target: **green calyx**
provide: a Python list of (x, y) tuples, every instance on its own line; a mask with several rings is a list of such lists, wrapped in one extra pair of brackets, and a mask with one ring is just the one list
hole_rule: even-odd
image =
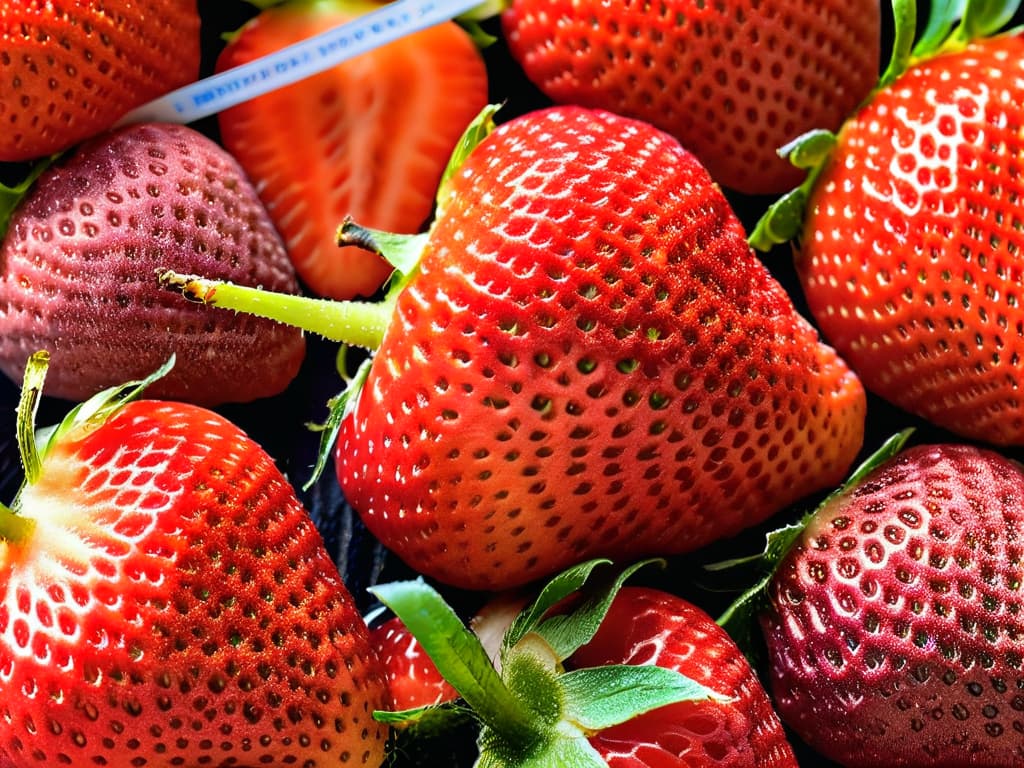
[(842, 486), (830, 494), (812, 511), (804, 515), (798, 522), (767, 533), (765, 551), (751, 556), (723, 561), (705, 566), (706, 570), (719, 572), (742, 567), (752, 567), (760, 574), (755, 583), (739, 596), (718, 619), (717, 623), (725, 629), (752, 662), (757, 663), (757, 644), (754, 638), (757, 624), (756, 617), (767, 607), (767, 591), (778, 567), (818, 512), (840, 497), (850, 492), (878, 467), (891, 459), (901, 451), (913, 433), (913, 429), (907, 429), (890, 437), (873, 453), (851, 473)]
[[(49, 352), (39, 350), (27, 360), (17, 411), (16, 429), (19, 452), (24, 472), (24, 485), (33, 485), (41, 475), (44, 459), (53, 446), (63, 439), (81, 439), (108, 421), (129, 402), (138, 398), (153, 382), (167, 374), (175, 364), (173, 355), (165, 364), (144, 379), (125, 383), (102, 391), (74, 407), (58, 425), (36, 430), (35, 424), (49, 362)], [(10, 543), (25, 541), (36, 527), (34, 521), (19, 514), (20, 492), (11, 508), (0, 504), (0, 540)]]
[[(920, 36), (915, 40), (917, 24), (917, 0), (892, 0), (894, 27), (893, 45), (888, 63), (877, 84), (863, 103), (869, 103), (880, 90), (890, 86), (911, 66), (934, 56), (961, 50), (973, 41), (996, 34), (1010, 22), (1024, 0), (932, 0), (927, 23)], [(836, 135), (824, 130), (811, 130), (779, 149), (780, 156), (787, 158), (797, 167), (808, 171), (800, 186), (784, 195), (767, 209), (748, 237), (749, 244), (758, 251), (767, 252), (773, 247), (796, 239), (801, 232), (807, 204), (816, 183), (836, 144)]]
[[(594, 636), (623, 582), (639, 568), (654, 561), (645, 561), (620, 570), (611, 569), (608, 560), (593, 560), (569, 569), (554, 578), (508, 628), (499, 651), (500, 673), (475, 635), (471, 633), (435, 590), (421, 580), (381, 585), (370, 590), (401, 619), (480, 723), (478, 768), (539, 768), (556, 765), (577, 768), (596, 768), (607, 766), (588, 740), (591, 735), (656, 708), (681, 701), (722, 698), (718, 694), (672, 670), (654, 666), (613, 665), (567, 671), (563, 663)], [(569, 599), (571, 608), (567, 613), (550, 613), (555, 606)], [(393, 714), (375, 713), (377, 719), (393, 723)]]

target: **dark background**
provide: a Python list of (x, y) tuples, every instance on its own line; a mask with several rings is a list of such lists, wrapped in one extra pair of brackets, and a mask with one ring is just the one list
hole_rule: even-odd
[[(326, 401), (342, 387), (333, 365), (336, 345), (309, 338), (309, 355), (298, 377), (283, 395), (254, 403), (216, 409), (243, 427), (275, 457), (297, 486), (305, 482), (315, 457), (318, 437), (305, 428), (306, 422), (323, 420)], [(411, 576), (410, 572), (376, 543), (345, 504), (330, 466), (321, 479), (308, 493), (301, 493), (358, 604), (365, 612), (373, 606), (365, 587), (380, 581)], [(692, 555), (672, 559), (666, 571), (641, 573), (634, 581), (656, 585), (688, 598), (716, 617), (735, 596), (741, 584), (739, 576), (729, 577), (704, 571), (704, 564), (760, 551), (766, 531), (795, 520), (819, 500), (812, 497), (775, 516), (771, 521), (732, 540), (721, 542)], [(484, 52), (490, 77), (492, 102), (505, 102), (499, 120), (551, 103), (525, 79), (500, 39)], [(203, 75), (210, 74), (223, 43), (221, 33), (237, 28), (257, 11), (240, 0), (200, 0), (204, 45)], [(875, 450), (891, 434), (909, 426), (915, 427), (914, 443), (956, 439), (875, 398), (870, 398), (864, 456)], [(10, 502), (21, 479), (14, 439), (14, 407), (17, 401), (17, 387), (0, 377), (0, 499)], [(800, 312), (807, 316), (788, 247), (780, 247), (762, 257), (768, 267), (790, 293)], [(443, 748), (437, 747), (418, 763), (411, 754), (398, 760), (399, 765), (471, 765), (473, 748), (452, 755), (450, 738)], [(771, 200), (728, 193), (746, 227), (751, 228)], [(441, 587), (461, 613), (469, 615), (486, 597)], [(44, 399), (38, 422), (42, 426), (59, 420), (70, 404)], [(803, 767), (834, 765), (807, 749), (795, 736), (791, 739)], [(217, 139), (216, 119), (210, 117), (192, 126)], [(884, 11), (884, 59), (891, 39), (891, 21)], [(485, 28), (497, 35), (499, 26), (489, 22)]]

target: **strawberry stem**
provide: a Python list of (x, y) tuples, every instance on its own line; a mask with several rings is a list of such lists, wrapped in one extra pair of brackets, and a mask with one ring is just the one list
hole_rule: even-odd
[(242, 312), (288, 324), (329, 339), (374, 351), (380, 344), (393, 312), (393, 297), (381, 302), (339, 301), (273, 292), (193, 275), (185, 275), (169, 270), (160, 270), (158, 278), (161, 285), (170, 289), (179, 289), (187, 299), (208, 305)]

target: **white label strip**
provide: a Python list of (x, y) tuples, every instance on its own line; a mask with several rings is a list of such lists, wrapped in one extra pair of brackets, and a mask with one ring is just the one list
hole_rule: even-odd
[(482, 0), (397, 0), (349, 22), (260, 58), (170, 92), (129, 112), (118, 121), (117, 126), (145, 122), (189, 123), (326, 70), (346, 60), (415, 32), (450, 20), (482, 4)]

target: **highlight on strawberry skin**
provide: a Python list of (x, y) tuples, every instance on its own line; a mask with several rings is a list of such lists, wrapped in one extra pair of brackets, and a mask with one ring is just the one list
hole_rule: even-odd
[(167, 372), (172, 361), (146, 379), (110, 389), (72, 409), (55, 429), (33, 431), (48, 355), (39, 352), (30, 359), (19, 409), (18, 437), (27, 480), (11, 505), (0, 508), (0, 763), (17, 768), (53, 764), (126, 766), (147, 765), (382, 765), (387, 731), (370, 716), (388, 701), (385, 679), (365, 625), (309, 515), (269, 454), (226, 418), (196, 405), (143, 398), (147, 386)]

